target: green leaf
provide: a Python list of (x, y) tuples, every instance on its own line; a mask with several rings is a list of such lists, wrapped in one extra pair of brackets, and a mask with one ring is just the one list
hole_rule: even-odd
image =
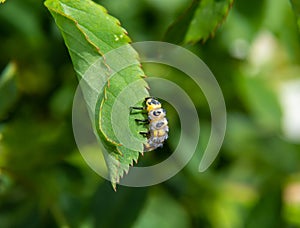
[(197, 2), (199, 1), (193, 0), (192, 3), (183, 14), (179, 16), (177, 20), (169, 27), (163, 39), (164, 41), (173, 43), (178, 44), (182, 43), (186, 33), (189, 27), (189, 25), (193, 18), (193, 16), (196, 10), (199, 3)]
[[(2, 5), (1, 4), (0, 16), (2, 24), (3, 31), (5, 31), (5, 24), (13, 31), (18, 31), (20, 36), (22, 36), (22, 42), (26, 41), (33, 47), (37, 47), (41, 42), (44, 38), (43, 34), (43, 30), (40, 19), (33, 4), (31, 2), (23, 1), (9, 1)], [(20, 45), (21, 41), (20, 43), (17, 45)]]
[(248, 108), (259, 125), (260, 125), (267, 131), (278, 131), (281, 127), (280, 122), (282, 115), (282, 113), (278, 98), (268, 79), (263, 78), (259, 75), (255, 77), (244, 76), (238, 78), (241, 87), (240, 93), (241, 97), (245, 102)]
[(300, 1), (298, 0), (290, 0), (291, 3), (296, 17), (297, 19), (297, 23), (298, 29), (300, 32)]
[[(144, 207), (141, 215), (135, 223), (133, 227), (135, 228), (142, 227), (144, 228), (159, 227), (191, 227), (188, 215), (186, 211), (183, 207), (177, 200), (172, 198), (164, 191), (159, 190), (151, 193), (149, 196)], [(165, 216), (160, 216), (163, 214)]]
[(190, 23), (186, 34), (184, 40), (185, 43), (194, 42), (201, 40), (205, 41), (211, 36), (213, 36), (216, 30), (225, 19), (233, 3), (233, 0), (203, 0), (199, 2), (198, 7), (195, 13), (193, 18)]
[(17, 73), (17, 67), (15, 63), (11, 62), (7, 66), (0, 76), (0, 121), (5, 118), (7, 118), (8, 113), (16, 102), (18, 97), (18, 94), (16, 84), (15, 77)]
[[(104, 153), (111, 181), (114, 188), (123, 174), (129, 170), (129, 165), (133, 165), (133, 161), (137, 161), (140, 152), (143, 152), (143, 143), (145, 140), (137, 133), (139, 132), (133, 117), (129, 116), (129, 107), (139, 102), (140, 106), (142, 100), (149, 95), (147, 89), (147, 83), (141, 79), (144, 74), (141, 68), (136, 51), (128, 44), (130, 40), (125, 30), (120, 26), (120, 22), (115, 18), (107, 14), (107, 11), (101, 6), (89, 0), (78, 1), (64, 0), (48, 0), (44, 3), (54, 18), (61, 32), (71, 57), (76, 72), (79, 79), (84, 79), (84, 83), (81, 88), (90, 113), (95, 113), (95, 117), (91, 117), (95, 128), (105, 148), (110, 154)], [(113, 116), (115, 120), (122, 120), (119, 124), (119, 134), (127, 136), (126, 125), (129, 119), (130, 134), (139, 140), (133, 148), (129, 149), (122, 145), (114, 130), (112, 123)], [(88, 78), (83, 78), (93, 64), (96, 68), (96, 77)], [(128, 90), (124, 93), (121, 92), (132, 84), (130, 83), (135, 83), (134, 89)], [(113, 113), (114, 104), (115, 102), (119, 104), (117, 112)], [(110, 52), (118, 48), (118, 52), (113, 52), (113, 55), (107, 58)], [(94, 89), (95, 84), (100, 91)], [(121, 66), (126, 66), (121, 69), (117, 69)], [(100, 66), (96, 65), (101, 60)]]
[[(250, 212), (247, 219), (246, 219), (244, 227), (248, 228), (261, 227), (275, 227), (273, 228), (285, 227), (284, 222), (281, 215), (282, 211), (282, 192), (279, 185), (269, 181), (268, 186), (261, 194), (261, 197), (257, 203)], [(276, 183), (278, 183), (278, 179), (276, 179)]]
[(120, 186), (117, 194), (116, 194), (110, 190), (106, 182), (101, 184), (97, 190), (92, 198), (92, 213), (94, 224), (95, 225), (91, 227), (132, 227), (134, 222), (136, 221), (138, 217), (143, 211), (143, 207), (145, 203), (148, 191), (148, 188), (132, 188)]

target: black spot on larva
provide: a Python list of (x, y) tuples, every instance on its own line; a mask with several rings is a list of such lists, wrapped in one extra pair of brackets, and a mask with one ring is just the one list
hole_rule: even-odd
[(161, 113), (161, 111), (154, 111), (153, 114), (155, 116), (159, 116)]
[(152, 104), (158, 105), (159, 103), (157, 100), (153, 99), (151, 101)]
[(164, 122), (159, 122), (156, 124), (156, 128), (161, 128), (164, 124)]

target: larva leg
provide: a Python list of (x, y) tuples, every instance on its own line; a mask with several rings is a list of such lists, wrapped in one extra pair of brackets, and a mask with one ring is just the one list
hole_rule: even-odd
[(144, 136), (148, 136), (149, 134), (149, 132), (140, 132), (138, 133)]
[(130, 107), (130, 112), (131, 114), (133, 110), (145, 110), (145, 108), (143, 107)]
[(141, 123), (146, 123), (144, 124), (149, 123), (149, 120), (147, 119), (142, 120), (140, 119), (135, 119), (136, 122)]

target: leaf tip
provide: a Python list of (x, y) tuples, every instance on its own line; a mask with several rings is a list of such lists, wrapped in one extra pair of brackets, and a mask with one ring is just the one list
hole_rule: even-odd
[(116, 192), (117, 192), (117, 186), (116, 182), (111, 182), (113, 190)]

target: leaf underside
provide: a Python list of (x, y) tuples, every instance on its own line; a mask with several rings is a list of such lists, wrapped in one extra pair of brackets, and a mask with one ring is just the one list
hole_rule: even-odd
[[(95, 114), (95, 128), (104, 147), (108, 153), (104, 154), (110, 177), (114, 189), (122, 176), (129, 171), (129, 165), (133, 165), (133, 161), (137, 162), (140, 153), (143, 152), (143, 143), (145, 140), (138, 133), (139, 130), (133, 118), (129, 116), (129, 104), (135, 104), (149, 95), (147, 88), (147, 83), (142, 79), (144, 73), (140, 66), (138, 59), (138, 55), (134, 49), (129, 45), (130, 39), (118, 20), (108, 14), (105, 8), (89, 0), (73, 1), (75, 0), (48, 0), (44, 2), (54, 18), (57, 25), (61, 32), (71, 57), (75, 71), (79, 79), (84, 79), (85, 73), (89, 70), (91, 65), (95, 64), (102, 57), (102, 61), (105, 69), (99, 68), (99, 76), (102, 80), (89, 78), (84, 88), (82, 88), (86, 103), (88, 108), (96, 107), (97, 110), (89, 110)], [(126, 98), (126, 102), (121, 103), (124, 105), (127, 114), (132, 136), (140, 140), (139, 149), (135, 150), (126, 148), (118, 139), (114, 131), (111, 121), (111, 115), (114, 103), (121, 95)], [(124, 47), (121, 53), (115, 54), (115, 58), (106, 59), (106, 54), (120, 47)], [(134, 89), (129, 92), (121, 93), (132, 83), (136, 83)], [(95, 93), (94, 84), (100, 89), (100, 93)], [(123, 68), (118, 69), (120, 64), (125, 64)], [(142, 118), (142, 114), (134, 116)], [(124, 115), (119, 117), (124, 120)], [(97, 99), (96, 106), (94, 104)]]

